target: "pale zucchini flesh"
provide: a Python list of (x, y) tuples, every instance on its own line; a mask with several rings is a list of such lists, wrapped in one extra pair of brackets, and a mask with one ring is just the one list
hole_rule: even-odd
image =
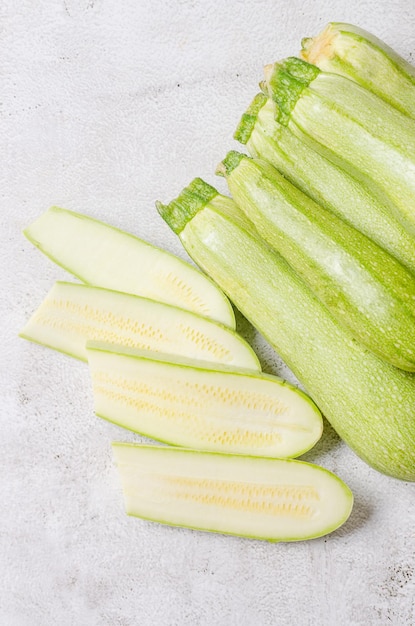
[[(244, 228), (226, 212), (221, 212), (221, 197), (219, 193), (212, 202), (200, 202), (196, 197), (193, 216), (177, 233), (191, 257), (212, 276), (240, 310), (273, 346), (305, 388), (338, 433), (358, 455), (378, 471), (404, 480), (415, 481), (415, 376), (391, 366), (368, 351), (339, 324), (286, 262), (266, 245), (252, 229)], [(159, 205), (159, 211), (169, 224), (169, 205)]]
[(233, 330), (209, 319), (180, 308), (141, 297), (87, 285), (57, 281), (19, 335), (24, 338), (83, 360), (87, 361), (86, 342), (90, 340), (102, 341), (136, 349), (175, 354), (194, 359), (222, 363), (230, 366), (251, 369), (260, 369), (260, 364), (252, 348)]
[(336, 216), (319, 205), (291, 183), (265, 160), (253, 159), (231, 150), (218, 168), (225, 177), (234, 200), (252, 222), (260, 235), (279, 253), (283, 256), (338, 321), (352, 332), (354, 336), (376, 354), (393, 365), (409, 371), (415, 371), (415, 277), (395, 259), (371, 240)]
[(286, 458), (298, 456), (315, 445), (322, 433), (322, 420), (319, 410), (304, 393), (278, 378), (257, 372), (236, 371), (216, 369), (214, 365), (188, 361), (177, 362), (175, 357), (142, 353), (117, 353), (117, 348), (100, 344), (88, 343), (88, 356), (93, 386), (95, 410), (97, 415), (121, 426), (163, 442), (185, 447), (230, 453), (241, 453), (257, 456)]
[(113, 453), (121, 482), (127, 514), (165, 524), (277, 542), (296, 541), (320, 537), (337, 529), (349, 518), (353, 504), (353, 496), (347, 485), (331, 472), (315, 465), (293, 460), (268, 459), (238, 455), (215, 454), (175, 448), (113, 443)]
[(212, 281), (198, 270), (179, 258), (136, 237), (104, 223), (84, 215), (52, 206), (23, 232), (31, 242), (56, 263), (87, 284), (116, 290), (141, 296), (183, 308), (222, 323), (234, 329), (235, 320), (232, 308), (228, 300)]
[(386, 201), (386, 197), (376, 196), (368, 186), (301, 141), (289, 128), (278, 123), (275, 119), (275, 103), (263, 94), (258, 94), (242, 117), (234, 137), (246, 146), (251, 156), (264, 159), (278, 169), (287, 179), (320, 205), (329, 210), (374, 241), (404, 265), (415, 275), (415, 248), (414, 239), (394, 216), (393, 206)]
[(353, 80), (374, 93), (392, 105), (403, 113), (415, 118), (415, 68), (382, 41), (370, 33), (351, 24), (333, 22), (328, 24), (322, 32), (315, 37), (303, 38), (301, 56), (306, 61), (315, 65), (324, 71), (339, 74)]
[(334, 162), (339, 164), (353, 175), (365, 181), (374, 190), (387, 195), (396, 218), (415, 235), (415, 122), (366, 89), (342, 76), (322, 71), (300, 59), (289, 58), (282, 62), (266, 67), (266, 91), (278, 106), (277, 121), (288, 126), (297, 136)]

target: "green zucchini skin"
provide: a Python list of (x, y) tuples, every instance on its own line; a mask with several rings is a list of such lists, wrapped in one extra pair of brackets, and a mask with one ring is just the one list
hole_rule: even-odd
[(317, 37), (304, 38), (302, 42), (301, 58), (310, 63), (314, 64), (324, 71), (339, 74), (352, 80), (371, 91), (408, 116), (415, 118), (415, 68), (382, 41), (370, 33), (351, 24), (335, 22), (330, 22)]
[(257, 95), (242, 117), (234, 136), (239, 141), (246, 146), (251, 156), (268, 161), (292, 183), (316, 202), (339, 217), (364, 234), (388, 252), (404, 265), (415, 275), (415, 248), (414, 239), (394, 216), (393, 210), (384, 197), (376, 197), (367, 185), (357, 179), (302, 142), (289, 128), (275, 121), (275, 103), (262, 93)]
[[(218, 194), (208, 204), (195, 197), (195, 214), (181, 230), (176, 231), (189, 254), (221, 287), (239, 309), (270, 343), (294, 373), (338, 433), (353, 450), (372, 467), (385, 474), (407, 481), (415, 481), (415, 376), (392, 366), (377, 357), (355, 340), (348, 330), (342, 327), (282, 257), (272, 250), (258, 235), (245, 217), (239, 219), (236, 204), (231, 210), (221, 211), (222, 197)], [(158, 208), (163, 218), (169, 223), (169, 206), (158, 203)], [(229, 199), (224, 199), (224, 205), (229, 206)]]
[(328, 534), (341, 526), (349, 517), (353, 504), (353, 494), (347, 485), (335, 475), (322, 467), (295, 460), (269, 459), (252, 456), (217, 453), (189, 449), (117, 443), (113, 443), (113, 453), (120, 477), (127, 514), (147, 520), (169, 525), (277, 542), (297, 541), (316, 538)]
[(322, 71), (299, 59), (289, 58), (282, 62), (267, 66), (265, 83), (268, 94), (277, 104), (277, 121), (287, 126), (300, 138), (314, 149), (370, 185), (374, 192), (386, 194), (397, 219), (415, 236), (415, 120), (409, 118), (361, 86), (342, 76)]
[(347, 328), (355, 337), (376, 354), (394, 366), (410, 371), (415, 371), (415, 277), (396, 260), (364, 235), (319, 205), (294, 186), (266, 161), (251, 158), (233, 151), (227, 155), (220, 168), (225, 177), (234, 200), (252, 222), (261, 236), (279, 253), (283, 256), (338, 321)]

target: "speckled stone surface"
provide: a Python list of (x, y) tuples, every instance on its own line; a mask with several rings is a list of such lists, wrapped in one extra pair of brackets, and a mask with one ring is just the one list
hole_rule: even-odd
[[(0, 117), (1, 269), (1, 388), (0, 625), (5, 626), (199, 626), (411, 626), (415, 625), (415, 486), (382, 476), (361, 462), (327, 426), (323, 439), (305, 458), (336, 471), (355, 493), (355, 509), (346, 526), (326, 538), (297, 544), (274, 544), (170, 528), (126, 517), (110, 449), (110, 441), (140, 439), (94, 417), (88, 366), (17, 338), (17, 333), (56, 279), (68, 277), (24, 240), (21, 230), (52, 203), (85, 213), (131, 231), (186, 258), (180, 244), (155, 211), (154, 200), (169, 201), (197, 174), (225, 191), (224, 181), (214, 177), (214, 167), (229, 149), (236, 146), (231, 137), (240, 115), (256, 92), (264, 63), (298, 52), (301, 37), (317, 33), (328, 20), (350, 21), (375, 32), (408, 59), (415, 55), (415, 18), (413, 0), (332, 0), (311, 2), (272, 0), (205, 2), (198, 0), (43, 0), (39, 2), (4, 0), (0, 9), (2, 24), (0, 62), (2, 85)], [(275, 355), (245, 322), (240, 321), (240, 331), (255, 345), (266, 370), (293, 378)]]

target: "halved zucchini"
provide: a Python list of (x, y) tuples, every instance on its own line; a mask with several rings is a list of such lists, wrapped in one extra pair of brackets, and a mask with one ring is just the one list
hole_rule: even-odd
[(99, 340), (128, 347), (180, 355), (190, 358), (216, 362), (251, 369), (260, 369), (260, 364), (251, 347), (234, 331), (213, 321), (180, 308), (133, 295), (75, 283), (57, 282), (19, 335), (24, 338), (60, 351), (83, 360), (87, 361), (86, 340)]
[(24, 231), (25, 236), (48, 257), (84, 282), (93, 285), (142, 296), (174, 305), (213, 319), (235, 329), (235, 320), (232, 308), (227, 298), (215, 284), (198, 270), (179, 258), (128, 233), (81, 214), (55, 207), (51, 207)]
[(136, 352), (127, 354), (117, 352), (117, 347), (88, 342), (87, 349), (93, 384), (95, 410), (98, 415), (116, 424), (164, 442), (181, 446), (222, 452), (241, 453), (271, 457), (295, 457), (310, 449), (320, 438), (322, 431), (321, 414), (309, 397), (299, 390), (278, 378), (258, 372), (234, 371), (195, 361), (174, 361), (166, 355)]
[(113, 451), (121, 479), (126, 511), (130, 515), (166, 524), (272, 541), (295, 541), (320, 537), (338, 528), (347, 520), (352, 510), (353, 496), (349, 488), (334, 474), (313, 464), (292, 460), (280, 460), (234, 455), (215, 454), (177, 448), (114, 443)]

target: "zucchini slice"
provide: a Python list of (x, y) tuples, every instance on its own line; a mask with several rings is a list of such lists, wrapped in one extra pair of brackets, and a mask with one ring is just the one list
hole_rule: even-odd
[(65, 353), (76, 358), (87, 361), (86, 340), (97, 340), (138, 349), (179, 355), (193, 359), (211, 361), (248, 369), (260, 369), (259, 361), (251, 347), (234, 331), (213, 321), (177, 307), (133, 295), (86, 285), (63, 282), (57, 282), (19, 335), (24, 338)]
[(277, 542), (297, 541), (319, 537), (338, 529), (348, 518), (353, 506), (353, 493), (339, 478), (327, 470), (312, 464), (293, 460), (281, 460), (235, 455), (215, 454), (177, 448), (114, 443), (113, 452), (121, 480), (127, 514), (166, 524)]
[(154, 355), (142, 352), (118, 353), (117, 347), (88, 342), (87, 349), (93, 384), (95, 410), (97, 415), (121, 426), (166, 443), (198, 449), (281, 458), (298, 456), (312, 447), (320, 438), (322, 431), (322, 420), (319, 410), (304, 393), (278, 378), (258, 372), (234, 371), (197, 362), (171, 360), (165, 355)]
[(25, 236), (48, 257), (84, 282), (88, 284), (146, 297), (180, 307), (210, 318), (234, 329), (235, 320), (232, 308), (227, 298), (214, 283), (197, 269), (175, 256), (140, 239), (133, 235), (81, 214), (55, 207), (51, 207), (24, 231)]

